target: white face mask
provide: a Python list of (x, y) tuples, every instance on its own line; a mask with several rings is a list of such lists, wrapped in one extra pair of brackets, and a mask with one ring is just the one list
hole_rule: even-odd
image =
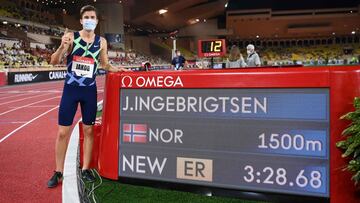
[(95, 30), (95, 29), (97, 25), (97, 21), (93, 19), (84, 19), (83, 22), (83, 29), (88, 31), (92, 31)]

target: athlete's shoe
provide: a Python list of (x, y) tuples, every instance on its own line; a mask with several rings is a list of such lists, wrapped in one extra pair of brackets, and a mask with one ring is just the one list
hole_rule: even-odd
[(96, 181), (94, 180), (96, 180), (91, 171), (92, 170), (86, 169), (84, 170), (82, 170), (82, 178), (86, 181), (91, 183)]
[(54, 174), (48, 182), (48, 184), (47, 182), (48, 188), (52, 188), (57, 186), (60, 181), (62, 180), (63, 176), (64, 175), (60, 172), (54, 171)]

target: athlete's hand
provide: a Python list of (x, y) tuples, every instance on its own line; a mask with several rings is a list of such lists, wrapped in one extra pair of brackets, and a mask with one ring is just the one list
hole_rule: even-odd
[(126, 68), (120, 67), (118, 69), (119, 72), (132, 72), (132, 70)]
[(105, 66), (106, 67), (104, 68), (110, 72), (127, 72), (131, 71), (131, 70), (121, 67), (117, 68), (119, 67), (114, 67), (110, 64), (109, 64)]
[(131, 70), (129, 69), (124, 68), (120, 67), (118, 68), (112, 67), (108, 70), (111, 72), (131, 72)]
[(70, 45), (71, 41), (71, 37), (70, 39), (68, 28), (66, 28), (63, 36), (62, 37), (60, 48), (65, 49), (67, 49)]
[(113, 72), (131, 72), (131, 70), (123, 67), (115, 67), (109, 64), (107, 66), (108, 71)]
[(109, 66), (108, 69), (109, 72), (117, 72), (120, 71), (116, 68), (112, 66)]

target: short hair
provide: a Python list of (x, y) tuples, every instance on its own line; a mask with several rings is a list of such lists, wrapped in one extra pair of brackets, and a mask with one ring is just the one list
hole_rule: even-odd
[(97, 10), (94, 6), (90, 5), (85, 5), (87, 6), (83, 6), (80, 10), (80, 18), (82, 18), (84, 13), (90, 11), (94, 11), (96, 15), (97, 19), (98, 18), (98, 14)]
[(249, 49), (254, 50), (255, 48), (256, 47), (252, 44), (248, 44), (250, 45), (247, 45), (247, 49)]

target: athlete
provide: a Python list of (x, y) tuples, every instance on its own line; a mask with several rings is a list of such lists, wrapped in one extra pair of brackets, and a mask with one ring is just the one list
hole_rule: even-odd
[(99, 65), (106, 70), (113, 72), (122, 71), (128, 71), (123, 68), (116, 68), (109, 64), (107, 53), (107, 41), (94, 33), (98, 20), (97, 11), (95, 7), (88, 5), (81, 8), (80, 13), (81, 18), (80, 22), (84, 28), (80, 31), (76, 32), (68, 32), (67, 28), (62, 38), (60, 47), (52, 54), (50, 63), (54, 65), (59, 64), (64, 56), (67, 55), (66, 59), (67, 65), (67, 73), (59, 109), (58, 126), (59, 124), (55, 148), (56, 160), (56, 168), (52, 177), (48, 182), (48, 188), (56, 187), (63, 177), (64, 160), (74, 116), (77, 110), (78, 103), (80, 102), (84, 134), (84, 153), (82, 171), (82, 178), (91, 183), (96, 180), (89, 169), (91, 158), (93, 142), (93, 126), (95, 122), (97, 106), (97, 98), (96, 73)]

